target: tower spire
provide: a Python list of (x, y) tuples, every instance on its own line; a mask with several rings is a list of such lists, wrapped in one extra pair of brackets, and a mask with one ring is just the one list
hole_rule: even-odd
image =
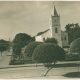
[(54, 16), (58, 16), (57, 10), (56, 9), (54, 4)]

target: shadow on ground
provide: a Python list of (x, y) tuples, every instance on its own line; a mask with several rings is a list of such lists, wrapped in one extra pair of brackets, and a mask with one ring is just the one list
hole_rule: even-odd
[(63, 75), (64, 77), (75, 78), (80, 78), (80, 72), (71, 72)]

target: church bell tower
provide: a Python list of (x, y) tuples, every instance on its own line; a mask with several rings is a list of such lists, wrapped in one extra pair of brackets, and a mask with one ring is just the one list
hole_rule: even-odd
[(52, 24), (51, 22), (52, 26), (51, 24), (51, 37), (55, 38), (58, 42), (58, 45), (62, 47), (61, 35), (61, 31), (60, 20), (60, 15), (58, 14), (56, 9), (54, 5), (54, 15), (51, 15)]

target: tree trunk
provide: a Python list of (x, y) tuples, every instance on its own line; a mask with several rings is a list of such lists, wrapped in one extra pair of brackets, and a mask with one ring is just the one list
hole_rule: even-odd
[(36, 66), (37, 68), (37, 64), (36, 62)]
[(48, 72), (54, 67), (52, 67), (48, 69), (44, 75), (45, 77), (48, 73)]
[(55, 59), (54, 64), (55, 66), (57, 62), (57, 61)]
[(19, 62), (20, 60), (20, 54), (19, 56)]
[[(45, 77), (47, 75), (49, 71), (54, 67), (52, 66), (49, 68), (48, 69), (44, 75)], [(54, 61), (54, 66), (55, 66), (57, 61)], [(51, 65), (51, 63), (48, 63), (48, 65)]]
[(2, 57), (2, 53), (1, 51), (1, 55)]
[(57, 62), (54, 62), (54, 66), (56, 63)]
[(78, 73), (79, 71), (79, 62), (78, 64)]

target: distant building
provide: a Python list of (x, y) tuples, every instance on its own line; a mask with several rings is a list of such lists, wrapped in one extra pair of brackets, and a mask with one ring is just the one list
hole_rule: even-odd
[(61, 30), (60, 21), (60, 15), (58, 14), (56, 9), (54, 5), (54, 15), (51, 15), (51, 19), (52, 23), (51, 24), (50, 29), (48, 29), (44, 31), (37, 34), (35, 38), (36, 41), (43, 42), (44, 40), (48, 38), (52, 38), (52, 37), (56, 39), (57, 39), (58, 43), (59, 46), (64, 47), (68, 46), (68, 34), (64, 31)]

